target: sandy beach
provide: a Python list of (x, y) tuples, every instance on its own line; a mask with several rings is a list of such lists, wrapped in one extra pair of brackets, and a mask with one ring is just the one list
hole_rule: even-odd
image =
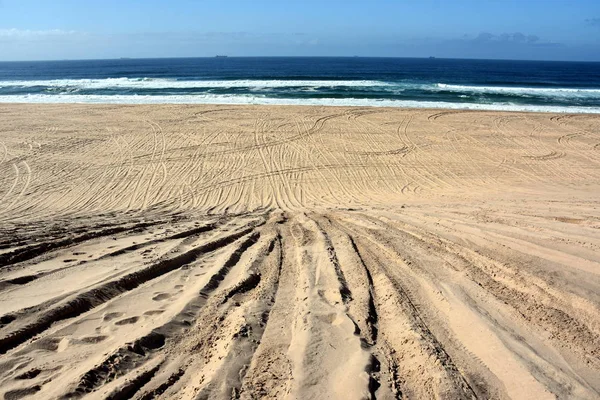
[(557, 398), (598, 399), (600, 393), (600, 115), (341, 107), (169, 105), (65, 105), (1, 104), (0, 109), (0, 392), (5, 398), (182, 399), (407, 399), (552, 399)]

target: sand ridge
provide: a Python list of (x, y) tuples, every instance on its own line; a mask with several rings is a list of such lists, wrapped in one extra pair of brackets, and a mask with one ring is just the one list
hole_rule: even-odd
[(596, 398), (600, 396), (600, 184), (600, 116), (585, 115), (318, 107), (214, 106), (4, 105), (0, 107), (0, 388), (5, 398), (245, 398), (380, 398)]

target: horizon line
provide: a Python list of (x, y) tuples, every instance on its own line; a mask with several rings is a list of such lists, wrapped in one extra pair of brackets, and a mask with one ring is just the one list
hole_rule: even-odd
[(366, 58), (397, 59), (452, 60), (489, 61), (507, 61), (530, 62), (549, 62), (572, 63), (600, 63), (600, 60), (593, 61), (587, 60), (562, 60), (540, 59), (522, 59), (500, 58), (441, 57), (433, 56), (412, 57), (408, 56), (367, 56), (355, 55), (333, 56), (312, 55), (304, 56), (271, 56), (259, 55), (245, 56), (225, 55), (225, 57), (216, 55), (212, 56), (182, 56), (160, 57), (125, 57), (101, 58), (46, 59), (24, 60), (0, 60), (0, 63), (15, 63), (38, 62), (59, 62), (82, 61), (115, 61), (138, 60), (180, 59), (212, 59), (217, 58), (222, 59), (233, 58), (231, 59), (240, 58)]

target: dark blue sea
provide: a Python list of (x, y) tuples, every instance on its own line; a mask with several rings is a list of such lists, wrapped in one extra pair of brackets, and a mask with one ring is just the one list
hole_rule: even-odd
[(211, 58), (93, 60), (79, 61), (0, 62), (0, 102), (55, 103), (180, 103), (334, 105), (447, 108), (501, 110), (600, 113), (600, 63), (518, 61), (349, 57), (345, 58), (254, 58), (217, 57)]

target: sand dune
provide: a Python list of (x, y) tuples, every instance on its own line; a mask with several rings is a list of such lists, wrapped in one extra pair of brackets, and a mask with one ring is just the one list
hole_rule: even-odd
[(207, 399), (232, 398), (312, 399), (487, 398), (599, 398), (600, 394), (600, 116), (585, 115), (311, 107), (217, 106), (1, 105), (0, 110), (0, 390), (5, 398)]

